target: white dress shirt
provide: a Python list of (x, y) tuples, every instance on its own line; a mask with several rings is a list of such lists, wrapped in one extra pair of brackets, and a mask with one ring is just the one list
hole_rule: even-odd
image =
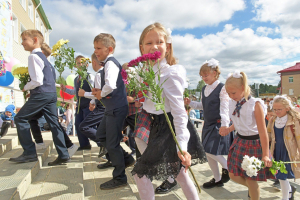
[(238, 117), (238, 114), (232, 115), (236, 107), (237, 102), (231, 99), (230, 98), (229, 105), (229, 109), (230, 117), (233, 122), (236, 131), (241, 135), (246, 136), (250, 136), (259, 134), (258, 132), (254, 111), (256, 102), (260, 102), (263, 108), (264, 116), (266, 115), (267, 111), (266, 106), (263, 101), (259, 98), (255, 98), (251, 97), (248, 101), (243, 104), (240, 110), (240, 117)]
[(105, 66), (104, 65), (105, 75), (105, 84), (102, 89), (101, 94), (102, 97), (105, 97), (112, 92), (114, 92), (112, 91), (118, 87), (116, 85), (119, 73), (119, 67), (112, 61), (108, 61), (107, 63), (106, 61), (109, 57), (113, 57), (113, 54), (109, 55), (103, 62), (106, 62)]
[[(94, 81), (95, 87), (95, 88), (100, 89), (101, 89), (101, 74), (99, 72), (105, 68), (101, 67), (96, 73)], [(93, 94), (92, 96), (92, 92), (85, 92), (84, 97), (92, 99), (90, 102), (91, 104), (95, 104), (95, 100), (96, 98)]]
[[(171, 112), (173, 119), (174, 125), (175, 127), (176, 137), (180, 146), (183, 150), (187, 151), (187, 145), (189, 140), (190, 134), (187, 128), (188, 117), (185, 110), (184, 106), (183, 95), (184, 89), (186, 85), (186, 71), (184, 67), (180, 65), (173, 65), (171, 66), (167, 64), (166, 59), (163, 59), (160, 63), (161, 83), (163, 83), (162, 87), (163, 89), (162, 97), (165, 98), (165, 108), (166, 112)], [(163, 114), (163, 110), (156, 111), (155, 103), (150, 100), (146, 98), (143, 107), (147, 112), (158, 115)], [(153, 66), (154, 71), (157, 72), (158, 68), (157, 64)], [(151, 99), (152, 94), (148, 91), (148, 95)], [(155, 81), (158, 82), (157, 76)]]
[[(220, 101), (220, 109), (221, 123), (222, 128), (223, 126), (228, 127), (230, 122), (229, 111), (229, 99), (230, 99), (227, 93), (224, 85), (221, 90), (219, 95)], [(216, 80), (213, 84), (209, 85), (206, 85), (204, 92), (204, 96), (207, 97), (212, 93), (215, 88), (219, 85), (220, 81), (218, 80)], [(201, 102), (192, 101), (190, 104), (191, 107), (195, 109), (203, 110), (203, 108), (202, 99)]]
[(34, 53), (38, 52), (42, 52), (41, 49), (42, 48), (35, 48), (31, 53), (28, 58), (28, 70), (30, 77), (31, 80), (24, 86), (24, 90), (33, 90), (33, 89), (42, 85), (43, 85), (44, 74), (43, 73), (44, 65), (44, 61), (36, 54)]
[[(74, 89), (70, 89), (66, 88), (65, 92), (72, 95), (75, 95), (77, 90), (76, 85), (75, 83), (74, 85)], [(88, 81), (93, 87), (94, 83), (95, 76), (91, 74), (89, 74), (87, 80), (88, 78)], [(78, 75), (75, 79), (75, 80), (78, 79)], [(86, 95), (87, 94), (84, 94), (84, 98)], [(86, 92), (84, 93), (88, 93), (90, 92)]]

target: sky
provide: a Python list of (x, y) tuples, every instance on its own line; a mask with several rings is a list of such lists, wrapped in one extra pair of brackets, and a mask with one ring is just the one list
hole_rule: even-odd
[[(204, 62), (212, 58), (219, 60), (221, 69), (220, 81), (225, 83), (228, 73), (238, 70), (246, 72), (249, 79), (249, 84), (258, 83), (277, 85), (281, 78), (276, 72), (282, 69), (293, 66), (300, 61), (300, 16), (299, 12), (300, 0), (229, 0), (118, 0), (49, 0), (41, 2), (53, 30), (50, 35), (50, 46), (54, 45), (61, 38), (70, 40), (69, 46), (73, 47), (77, 54), (90, 57), (93, 52), (93, 38), (100, 33), (111, 33), (116, 40), (115, 58), (122, 64), (140, 56), (138, 43), (140, 35), (144, 28), (154, 22), (160, 22), (167, 28), (171, 28), (172, 32), (174, 54), (180, 64), (186, 68), (189, 81), (189, 89), (194, 89), (200, 80), (199, 71)], [(70, 74), (70, 70), (65, 70), (62, 76), (66, 77)], [(93, 72), (91, 66), (88, 71)]]

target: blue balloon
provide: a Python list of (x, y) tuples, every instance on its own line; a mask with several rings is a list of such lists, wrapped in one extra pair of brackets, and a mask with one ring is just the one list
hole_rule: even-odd
[(6, 72), (4, 75), (0, 76), (0, 84), (1, 86), (3, 82), (4, 83), (6, 80)]
[(6, 72), (6, 79), (3, 81), (2, 82), (0, 78), (0, 86), (7, 86), (13, 83), (14, 79), (14, 77), (11, 72), (7, 71)]

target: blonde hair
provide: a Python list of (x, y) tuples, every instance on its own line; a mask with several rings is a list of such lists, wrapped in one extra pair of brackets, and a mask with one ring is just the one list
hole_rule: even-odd
[(200, 72), (199, 73), (201, 77), (201, 74), (205, 74), (206, 73), (215, 71), (216, 73), (216, 77), (214, 78), (219, 79), (219, 77), (221, 73), (220, 68), (219, 70), (219, 66), (217, 66), (213, 68), (210, 66), (208, 66), (208, 63), (206, 63), (202, 65), (200, 69)]
[(95, 37), (93, 42), (96, 43), (94, 42), (98, 42), (100, 41), (104, 46), (108, 48), (111, 47), (113, 48), (113, 52), (114, 51), (116, 46), (116, 42), (114, 38), (111, 34), (103, 33), (101, 33)]
[[(143, 42), (145, 37), (151, 30), (155, 30), (155, 31), (165, 37), (165, 43), (167, 40), (167, 32), (165, 28), (161, 23), (156, 22), (152, 24), (151, 24), (144, 29), (140, 37), (139, 42), (140, 52), (142, 55), (141, 48), (142, 44), (143, 46)], [(177, 63), (177, 61), (173, 54), (173, 47), (171, 42), (169, 51), (167, 52), (165, 57), (169, 65), (173, 65)]]
[(285, 108), (289, 108), (289, 111), (288, 109), (287, 114), (289, 114), (291, 117), (292, 115), (293, 121), (299, 120), (300, 122), (300, 113), (295, 110), (294, 108), (290, 107), (290, 102), (289, 104), (288, 100), (292, 102), (290, 97), (286, 96), (288, 97), (286, 97), (287, 99), (280, 97), (277, 98), (273, 100), (273, 106), (275, 102), (276, 103), (281, 103)]
[(43, 34), (38, 30), (33, 29), (29, 29), (27, 30), (26, 30), (21, 33), (21, 37), (23, 36), (27, 36), (32, 38), (33, 39), (35, 37), (37, 37), (40, 44), (41, 45), (43, 44), (44, 40)]
[(94, 60), (98, 61), (97, 57), (96, 56), (94, 52), (91, 56), (91, 60), (93, 61)]
[(233, 85), (239, 88), (244, 87), (244, 96), (247, 102), (249, 96), (252, 94), (250, 86), (248, 85), (248, 81), (247, 76), (244, 72), (240, 72), (241, 77), (240, 78), (236, 78), (232, 76), (228, 77), (225, 83), (225, 87), (226, 87), (231, 84), (232, 85)]
[(51, 55), (51, 48), (45, 43), (44, 43), (41, 45), (41, 49), (45, 56), (47, 57)]

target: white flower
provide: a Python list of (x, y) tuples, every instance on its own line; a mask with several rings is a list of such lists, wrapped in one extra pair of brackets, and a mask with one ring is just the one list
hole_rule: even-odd
[(131, 78), (135, 77), (131, 74), (128, 74), (129, 79), (130, 78)]
[(244, 169), (246, 171), (248, 166), (252, 164), (249, 156), (247, 155), (246, 154), (243, 158), (242, 165), (241, 163), (242, 169)]
[(257, 169), (255, 165), (249, 165), (247, 168), (246, 173), (249, 177), (256, 176), (257, 176)]
[(260, 169), (262, 164), (262, 160), (261, 162), (258, 158), (254, 163), (256, 166), (256, 167)]

